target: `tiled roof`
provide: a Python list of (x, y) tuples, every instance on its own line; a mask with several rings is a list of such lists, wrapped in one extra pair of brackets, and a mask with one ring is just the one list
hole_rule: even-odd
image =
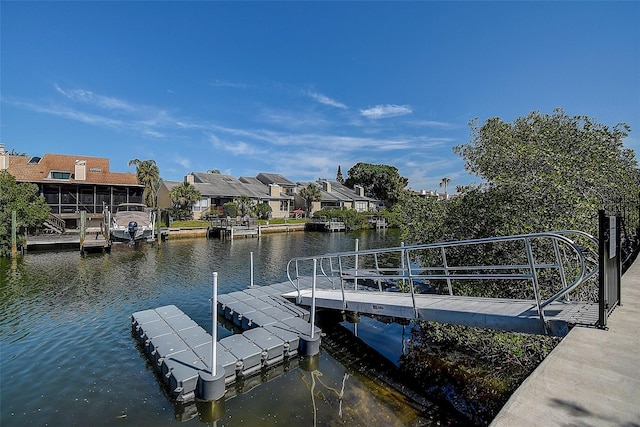
[[(95, 184), (139, 186), (135, 173), (118, 173), (109, 171), (109, 159), (77, 155), (46, 154), (38, 161), (35, 157), (8, 155), (8, 171), (18, 182), (49, 183), (55, 183), (59, 182), (83, 184)], [(82, 160), (86, 162), (86, 180), (77, 180), (73, 178), (75, 171), (76, 160)], [(63, 172), (68, 172), (72, 173), (72, 178), (63, 180), (49, 178), (50, 171)]]

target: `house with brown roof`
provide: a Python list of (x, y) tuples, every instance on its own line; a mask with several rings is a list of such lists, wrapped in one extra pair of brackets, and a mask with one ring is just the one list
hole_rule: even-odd
[(144, 186), (140, 185), (134, 173), (111, 172), (109, 159), (79, 155), (45, 154), (41, 157), (18, 155), (13, 155), (6, 151), (3, 144), (0, 144), (0, 170), (6, 170), (19, 182), (32, 183), (37, 185), (39, 194), (43, 195), (53, 214), (65, 222), (66, 228), (79, 228), (80, 211), (85, 211), (92, 226), (100, 225), (103, 210), (106, 206), (113, 214), (120, 203), (141, 203)]

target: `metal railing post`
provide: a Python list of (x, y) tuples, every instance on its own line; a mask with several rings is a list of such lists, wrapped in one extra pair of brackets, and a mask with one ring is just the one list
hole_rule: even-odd
[[(562, 286), (564, 288), (566, 288), (566, 278), (563, 264), (561, 260), (561, 256), (559, 247), (557, 239), (553, 239), (554, 253), (555, 253), (556, 261), (559, 270)], [(569, 300), (568, 295), (569, 294), (565, 294), (565, 300)]]
[(548, 332), (546, 321), (541, 303), (537, 273), (530, 240), (528, 237), (524, 238), (527, 257), (532, 277), (533, 286), (534, 294), (539, 315), (544, 327), (545, 332)]
[(358, 263), (359, 259), (358, 257), (359, 243), (359, 239), (355, 239), (355, 270), (354, 285), (354, 289), (357, 290), (358, 286)]
[(344, 311), (346, 308), (346, 300), (344, 286), (344, 281), (342, 269), (342, 257), (338, 255), (338, 261), (340, 273), (340, 284), (342, 297), (343, 309)]
[[(442, 257), (445, 276), (449, 276), (449, 270), (447, 261), (446, 257), (445, 248), (441, 246), (441, 255)], [(448, 286), (449, 294), (449, 295), (453, 296), (453, 292), (452, 288), (451, 279), (447, 278), (446, 281)]]
[(607, 245), (608, 229), (606, 226), (606, 218), (604, 210), (598, 210), (599, 226), (599, 233), (598, 237), (599, 241), (599, 267), (598, 290), (599, 318), (598, 323), (601, 328), (606, 328), (607, 320), (607, 314), (606, 287), (605, 283), (607, 280), (606, 260), (608, 257)]

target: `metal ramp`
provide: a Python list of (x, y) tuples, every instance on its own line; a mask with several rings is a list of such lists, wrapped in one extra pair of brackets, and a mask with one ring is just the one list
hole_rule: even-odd
[[(519, 332), (564, 336), (572, 325), (596, 325), (598, 318), (598, 302), (571, 301), (571, 294), (587, 280), (598, 274), (598, 241), (594, 237), (579, 231), (552, 232), (411, 246), (337, 253), (292, 259), (287, 266), (288, 278), (297, 290), (286, 294), (300, 304), (314, 308), (325, 308), (409, 319), (417, 319)], [(522, 296), (511, 298), (491, 298), (460, 294), (464, 282), (472, 282), (478, 286), (520, 283)], [(512, 264), (485, 264), (491, 253), (503, 254), (507, 251), (516, 262)], [(464, 256), (478, 260), (474, 263), (463, 263)]]
[[(355, 291), (344, 291), (344, 298), (341, 290), (315, 290), (315, 307), (349, 311), (365, 314), (379, 315), (399, 318), (414, 319), (534, 334), (543, 334), (547, 333), (537, 311), (535, 300), (521, 300), (497, 298), (484, 298), (442, 295), (415, 295), (415, 308), (410, 294), (405, 293)], [(594, 325), (598, 318), (598, 303), (567, 302), (551, 302), (545, 309), (546, 324), (550, 334), (560, 336), (566, 335), (569, 325)], [(298, 302), (304, 306), (312, 306), (312, 290), (302, 290)], [(297, 298), (297, 291), (283, 295), (288, 298)]]

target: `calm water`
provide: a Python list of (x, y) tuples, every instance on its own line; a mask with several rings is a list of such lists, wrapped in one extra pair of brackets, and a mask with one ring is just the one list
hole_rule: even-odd
[[(0, 426), (109, 426), (113, 425), (152, 426), (185, 424), (202, 425), (196, 405), (179, 407), (170, 402), (131, 335), (130, 316), (134, 312), (173, 303), (211, 333), (208, 299), (211, 293), (211, 272), (219, 272), (219, 293), (226, 293), (245, 288), (249, 283), (249, 253), (254, 252), (254, 278), (256, 286), (286, 281), (285, 265), (291, 257), (353, 249), (357, 237), (361, 249), (399, 245), (394, 232), (353, 234), (337, 233), (295, 233), (268, 235), (260, 239), (241, 239), (232, 242), (202, 239), (176, 240), (133, 248), (117, 245), (109, 255), (97, 254), (81, 257), (77, 251), (49, 252), (32, 252), (16, 260), (0, 259)], [(317, 370), (302, 369), (297, 360), (244, 384), (242, 388), (228, 393), (223, 417), (215, 424), (220, 426), (321, 425), (429, 425), (428, 417), (408, 404), (404, 398), (370, 381), (353, 367), (339, 362), (323, 348)], [(370, 339), (382, 354), (396, 363), (402, 347), (401, 327), (366, 320), (360, 326), (360, 336)], [(219, 339), (232, 333), (218, 326)], [(343, 399), (338, 397), (344, 386)]]

